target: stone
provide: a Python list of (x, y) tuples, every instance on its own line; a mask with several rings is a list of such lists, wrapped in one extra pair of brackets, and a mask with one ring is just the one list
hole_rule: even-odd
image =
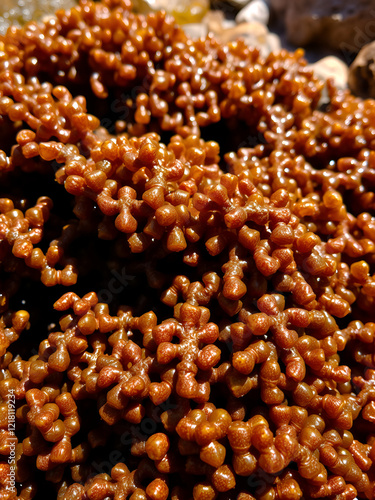
[(351, 90), (354, 94), (363, 98), (375, 98), (375, 41), (363, 47), (351, 65), (349, 69), (348, 83)]
[(267, 57), (271, 51), (278, 52), (281, 48), (280, 38), (275, 34), (269, 32), (266, 26), (261, 23), (255, 22), (241, 23), (237, 25), (223, 29), (223, 27), (220, 23), (220, 16), (211, 17), (208, 24), (209, 31), (214, 33), (215, 37), (222, 43), (234, 42), (240, 38), (244, 40), (247, 45), (258, 48), (262, 56)]
[(348, 72), (349, 68), (342, 60), (337, 57), (333, 56), (327, 56), (313, 64), (310, 64), (308, 67), (312, 69), (317, 76), (323, 80), (326, 80), (330, 78), (334, 80), (336, 87), (343, 90), (347, 88), (348, 84)]
[(268, 33), (266, 42), (267, 48), (269, 52), (278, 52), (281, 50), (282, 46), (280, 39), (280, 37), (275, 33), (269, 32), (271, 33)]
[(220, 35), (220, 41), (223, 43), (227, 43), (233, 41), (235, 41), (239, 38), (243, 38), (247, 44), (252, 46), (259, 47), (267, 43), (268, 28), (261, 23), (255, 22), (248, 22), (239, 24), (231, 28), (224, 30)]
[(233, 20), (224, 19), (223, 23), (222, 24), (222, 29), (225, 30), (233, 28), (238, 24)]
[(267, 25), (269, 21), (269, 9), (267, 3), (263, 0), (253, 0), (244, 7), (236, 16), (236, 23), (251, 22), (258, 22)]
[(278, 52), (281, 48), (280, 38), (274, 33), (270, 33), (268, 29), (264, 24), (257, 22), (250, 22), (237, 24), (233, 21), (226, 20), (223, 13), (220, 11), (210, 11), (205, 17), (203, 21), (207, 25), (208, 31), (213, 33), (218, 40), (222, 43), (226, 43), (235, 41), (240, 38), (244, 39), (249, 46), (257, 47), (259, 49), (262, 56), (267, 57), (270, 52)]
[(236, 21), (226, 19), (223, 12), (220, 10), (210, 10), (204, 18), (202, 22), (207, 26), (207, 30), (215, 34), (219, 39), (222, 32), (228, 29), (236, 26)]
[(177, 23), (181, 24), (200, 23), (209, 9), (209, 0), (134, 0), (133, 5), (136, 12), (144, 14), (161, 10), (164, 10), (175, 17)]
[(205, 37), (206, 36), (208, 31), (207, 27), (205, 23), (201, 22), (202, 23), (191, 23), (185, 24), (182, 26), (186, 34), (190, 37), (194, 39), (197, 38)]
[(277, 13), (284, 15), (287, 37), (290, 42), (298, 46), (306, 46), (310, 44), (318, 44), (326, 46), (332, 49), (341, 51), (345, 59), (349, 63), (351, 59), (351, 54), (359, 52), (361, 47), (375, 38), (375, 0), (283, 0), (270, 0), (271, 8)]

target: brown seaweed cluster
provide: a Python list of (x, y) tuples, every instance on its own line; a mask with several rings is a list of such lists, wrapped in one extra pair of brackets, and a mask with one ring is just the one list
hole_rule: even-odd
[(129, 0), (81, 1), (78, 6), (37, 23), (10, 28), (0, 43), (0, 500), (56, 499), (61, 500), (228, 500), (375, 499), (375, 101), (358, 99), (316, 78), (303, 59), (303, 51), (272, 53), (266, 58), (240, 40), (221, 46), (212, 35), (193, 41), (163, 12), (146, 16), (133, 14)]

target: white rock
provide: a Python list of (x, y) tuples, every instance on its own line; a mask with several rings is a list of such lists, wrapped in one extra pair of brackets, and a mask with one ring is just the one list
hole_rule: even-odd
[(244, 39), (247, 44), (251, 46), (256, 47), (261, 49), (262, 46), (267, 44), (267, 37), (269, 33), (267, 27), (260, 23), (256, 22), (252, 22), (250, 23), (243, 23), (239, 24), (232, 28), (222, 31), (219, 38), (222, 43), (227, 43), (231, 41), (235, 41), (240, 38)]
[(231, 20), (229, 20), (225, 19), (222, 24), (222, 28), (225, 30), (226, 29), (230, 29), (236, 26), (237, 25), (235, 21)]
[[(279, 52), (281, 49), (281, 45), (279, 37), (276, 34), (272, 33), (268, 33), (265, 38), (263, 42), (258, 44), (257, 47), (260, 51), (261, 56), (265, 57), (265, 58), (272, 52)], [(259, 42), (261, 42), (263, 38), (259, 38)]]
[(217, 10), (210, 10), (205, 16), (202, 21), (207, 27), (208, 31), (213, 33), (219, 38), (221, 38), (222, 33), (229, 29), (231, 29), (237, 25), (235, 21), (225, 19), (223, 11)]
[(275, 33), (270, 32), (267, 36), (267, 41), (268, 47), (270, 52), (278, 52), (280, 51), (282, 47), (280, 39), (280, 37)]
[(257, 22), (244, 22), (237, 24), (233, 21), (226, 20), (222, 11), (209, 11), (202, 22), (207, 25), (208, 31), (213, 33), (218, 40), (223, 43), (233, 42), (240, 38), (244, 40), (247, 45), (258, 48), (263, 57), (267, 57), (270, 52), (278, 52), (281, 48), (281, 44), (279, 36), (274, 33), (270, 33), (267, 27), (263, 23)]
[(192, 38), (199, 38), (204, 37), (206, 36), (208, 31), (207, 26), (203, 23), (190, 23), (182, 25), (182, 27), (186, 34)]
[(237, 14), (236, 19), (236, 23), (249, 22), (258, 22), (267, 25), (269, 20), (269, 10), (268, 6), (264, 0), (253, 0), (248, 4)]
[(333, 78), (336, 86), (340, 89), (345, 89), (348, 85), (348, 66), (340, 59), (334, 56), (327, 56), (313, 64), (309, 65), (309, 68), (311, 68), (317, 76), (326, 81), (329, 78)]

